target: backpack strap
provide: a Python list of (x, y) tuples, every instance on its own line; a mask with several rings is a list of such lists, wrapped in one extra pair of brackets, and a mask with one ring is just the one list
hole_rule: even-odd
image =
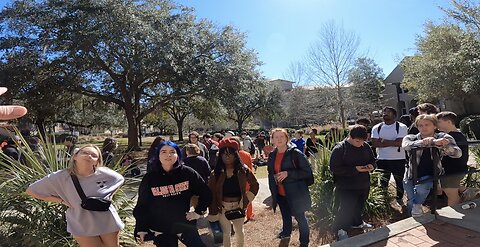
[(344, 161), (347, 157), (347, 147), (348, 147), (346, 143), (348, 141), (342, 141), (343, 151), (342, 161)]
[(377, 129), (377, 134), (380, 135), (380, 131), (384, 123), (382, 123), (384, 122), (380, 123)]
[(87, 198), (82, 188), (76, 175), (72, 174), (71, 173), (71, 178), (76, 189), (78, 194), (82, 200), (83, 201)]
[[(396, 132), (398, 136), (400, 125), (398, 121), (395, 122), (396, 126)], [(377, 130), (377, 133), (379, 136), (380, 132), (380, 131), (384, 123), (383, 122), (381, 123), (380, 124)]]
[(298, 157), (294, 149), (292, 152), (291, 150), (291, 159), (292, 163), (296, 170), (297, 168), (298, 170)]
[[(400, 125), (398, 121), (395, 122), (396, 126), (396, 132), (398, 136), (399, 132)], [(379, 135), (380, 135), (380, 131), (384, 123), (383, 122), (378, 126), (377, 133)], [(401, 150), (401, 149), (399, 146), (397, 150), (399, 153)]]

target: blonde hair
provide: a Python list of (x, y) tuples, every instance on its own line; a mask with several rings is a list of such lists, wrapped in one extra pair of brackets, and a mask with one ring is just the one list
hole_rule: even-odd
[(190, 143), (185, 145), (185, 150), (187, 154), (194, 155), (200, 155), (201, 153), (201, 151), (198, 145)]
[(276, 128), (272, 130), (271, 133), (271, 138), (273, 139), (274, 134), (279, 132), (284, 134), (286, 138), (287, 142), (287, 144), (288, 144), (290, 140), (289, 139), (289, 134), (287, 130), (282, 128)]
[(88, 144), (84, 146), (75, 151), (73, 155), (71, 156), (67, 170), (68, 170), (70, 174), (76, 175), (75, 169), (76, 165), (76, 161), (74, 159), (78, 154), (79, 152), (85, 148), (90, 147), (94, 148), (98, 154), (99, 155), (96, 166), (95, 164), (94, 167), (94, 171), (97, 167), (101, 167), (103, 166), (103, 162), (102, 153), (99, 147), (95, 145), (91, 144)]
[(415, 125), (419, 126), (418, 125), (418, 123), (423, 120), (427, 120), (432, 122), (434, 126), (437, 126), (438, 119), (437, 118), (434, 114), (422, 114), (418, 116), (417, 117), (415, 120)]
[(243, 146), (243, 143), (238, 136), (234, 136), (227, 138), (235, 141), (239, 144), (240, 150)]

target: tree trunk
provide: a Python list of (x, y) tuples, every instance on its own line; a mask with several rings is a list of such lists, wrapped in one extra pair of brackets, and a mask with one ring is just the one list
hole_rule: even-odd
[(345, 128), (346, 126), (345, 115), (345, 111), (344, 106), (343, 99), (341, 91), (341, 86), (339, 85), (337, 85), (337, 99), (340, 109), (340, 116), (341, 120), (342, 128)]
[(183, 141), (183, 127), (184, 119), (178, 119), (180, 120), (175, 120), (177, 125), (177, 129), (178, 133), (179, 141)]
[(239, 119), (235, 122), (237, 122), (237, 128), (239, 132), (243, 130), (243, 126), (244, 120)]
[(142, 130), (141, 121), (137, 121), (138, 131), (139, 146), (141, 147), (143, 145), (142, 142)]
[(470, 105), (468, 99), (467, 101), (467, 97), (464, 98), (460, 101), (462, 101), (462, 105), (464, 109), (464, 114), (471, 114)]
[(128, 151), (136, 151), (140, 150), (139, 146), (138, 133), (138, 127), (136, 119), (135, 113), (132, 108), (125, 107), (125, 111), (127, 120), (128, 128)]

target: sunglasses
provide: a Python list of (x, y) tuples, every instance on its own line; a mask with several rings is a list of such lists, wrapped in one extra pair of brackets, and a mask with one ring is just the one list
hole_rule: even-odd
[(99, 157), (100, 156), (96, 153), (85, 151), (82, 150), (78, 152), (79, 155), (86, 156), (90, 156), (95, 159), (98, 159)]

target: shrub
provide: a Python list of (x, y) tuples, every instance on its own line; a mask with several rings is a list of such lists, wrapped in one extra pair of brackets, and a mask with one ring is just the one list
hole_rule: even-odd
[[(75, 246), (74, 240), (66, 230), (65, 207), (61, 205), (46, 202), (32, 198), (24, 193), (30, 184), (42, 178), (51, 172), (66, 168), (69, 160), (64, 156), (62, 151), (56, 149), (55, 143), (47, 140), (40, 140), (39, 151), (34, 152), (28, 146), (22, 147), (22, 155), (25, 160), (25, 165), (0, 153), (0, 243), (4, 246)], [(126, 223), (126, 227), (120, 235), (122, 246), (134, 246), (132, 223), (126, 220), (132, 213), (132, 200), (136, 193), (134, 193), (135, 187), (131, 185), (137, 181), (126, 177), (124, 186), (114, 195), (114, 203), (121, 218)], [(117, 164), (117, 172), (124, 173)], [(26, 143), (23, 137), (21, 142)]]
[(313, 167), (315, 165), (314, 174), (315, 182), (310, 188), (312, 199), (313, 217), (313, 221), (320, 227), (320, 231), (324, 231), (328, 230), (333, 223), (335, 213), (334, 196), (334, 185), (333, 176), (329, 169), (330, 155), (330, 151), (326, 148), (322, 148), (321, 151), (320, 158), (314, 161)]
[(370, 218), (381, 217), (388, 217), (392, 213), (390, 205), (390, 201), (392, 200), (392, 197), (387, 190), (382, 189), (380, 186), (377, 186), (379, 181), (383, 179), (381, 171), (376, 170), (370, 174), (371, 178), (371, 185), (368, 198), (366, 202), (365, 211), (365, 215)]
[(477, 139), (480, 135), (480, 115), (471, 115), (464, 118), (460, 121), (460, 130), (470, 138), (472, 138)]
[[(480, 188), (480, 173), (476, 172), (477, 173), (469, 173), (465, 178), (464, 184), (466, 187), (473, 188)], [(480, 164), (480, 147), (474, 147), (470, 149), (470, 155), (472, 155), (473, 156), (475, 160), (475, 164)]]

